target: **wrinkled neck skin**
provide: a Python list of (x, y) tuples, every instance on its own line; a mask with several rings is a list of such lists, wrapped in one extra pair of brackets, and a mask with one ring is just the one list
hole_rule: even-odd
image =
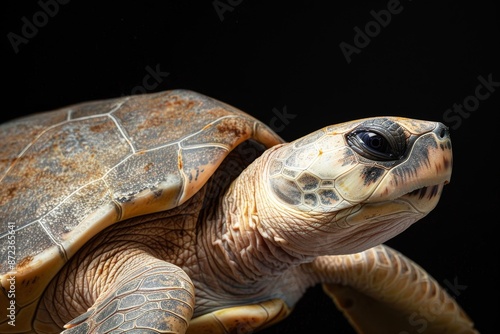
[[(312, 261), (315, 256), (307, 256), (282, 246), (284, 242), (279, 234), (266, 227), (263, 220), (273, 219), (284, 220), (280, 213), (272, 211), (264, 195), (265, 190), (260, 180), (262, 166), (258, 163), (253, 163), (242, 172), (231, 184), (224, 195), (220, 197), (219, 202), (207, 204), (214, 210), (205, 214), (202, 230), (197, 233), (199, 270), (200, 278), (195, 277), (196, 285), (197, 304), (194, 316), (217, 308), (228, 307), (231, 303), (238, 304), (247, 302), (252, 303), (270, 299), (270, 295), (274, 289), (276, 279), (288, 270), (302, 263)], [(205, 196), (209, 196), (209, 188)]]
[[(295, 252), (294, 247), (286, 247), (286, 239), (292, 235), (287, 235), (286, 226), (293, 230), (293, 223), (291, 218), (273, 209), (274, 204), (269, 202), (262, 180), (262, 164), (254, 163), (247, 168), (231, 185), (221, 200), (216, 217), (223, 217), (222, 223), (211, 224), (218, 227), (207, 239), (212, 239), (212, 245), (219, 255), (225, 254), (222, 258), (230, 261), (232, 273), (236, 282), (247, 284), (270, 276), (279, 275), (292, 266), (305, 262), (311, 261), (316, 255), (305, 255), (299, 250)], [(281, 225), (279, 232), (274, 229), (274, 225)], [(222, 259), (217, 255), (215, 259)]]
[[(199, 277), (195, 277), (199, 288), (196, 315), (216, 308), (227, 307), (231, 301), (235, 304), (252, 303), (275, 298), (283, 298), (294, 303), (307, 288), (322, 280), (313, 273), (305, 273), (301, 264), (309, 263), (319, 256), (350, 254), (363, 251), (377, 245), (402, 232), (418, 218), (412, 217), (406, 220), (399, 217), (388, 217), (382, 221), (378, 221), (346, 227), (341, 218), (353, 211), (359, 210), (360, 204), (340, 211), (323, 213), (298, 211), (275, 200), (268, 187), (266, 165), (270, 160), (277, 147), (273, 147), (244, 170), (231, 184), (224, 194), (215, 201), (204, 205), (211, 208), (201, 215), (202, 227), (197, 236), (197, 255), (199, 263)], [(209, 197), (211, 190), (209, 186), (204, 196)], [(335, 277), (330, 277), (329, 281), (336, 281)]]

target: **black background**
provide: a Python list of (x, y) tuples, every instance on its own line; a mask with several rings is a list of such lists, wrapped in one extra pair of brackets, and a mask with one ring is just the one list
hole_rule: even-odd
[[(390, 1), (344, 1), (327, 5), (321, 1), (276, 2), (221, 0), (195, 4), (186, 1), (134, 2), (112, 6), (86, 1), (72, 1), (50, 8), (52, 15), (44, 15), (41, 2), (5, 3), (1, 14), (2, 34), (2, 120), (40, 111), (50, 110), (79, 102), (131, 94), (181, 88), (195, 90), (233, 105), (276, 127), (283, 139), (292, 140), (328, 124), (377, 115), (394, 115), (442, 121), (451, 128), (454, 151), (454, 169), (451, 183), (446, 187), (440, 203), (428, 216), (388, 243), (422, 265), (441, 283), (456, 281), (462, 288), (449, 291), (475, 321), (482, 333), (498, 333), (498, 296), (499, 239), (494, 228), (500, 222), (498, 216), (498, 143), (499, 86), (466, 117), (451, 113), (446, 119), (446, 110), (474, 96), (479, 75), (500, 83), (498, 16), (492, 1), (463, 3), (454, 1), (401, 1), (398, 14), (393, 14), (389, 23), (373, 34), (368, 44), (352, 55), (349, 64), (338, 45), (343, 42), (354, 45), (355, 27), (362, 29), (374, 19), (370, 12), (386, 9)], [(350, 327), (319, 288), (309, 290), (291, 316), (264, 333), (308, 333), (312, 328), (323, 328), (322, 332), (354, 333)], [(37, 31), (24, 31), (26, 38), (15, 50), (9, 36), (22, 36), (26, 22), (38, 24)], [(283, 112), (295, 116), (284, 123), (272, 123), (276, 110)], [(149, 68), (163, 72), (158, 81), (151, 80), (144, 84)]]

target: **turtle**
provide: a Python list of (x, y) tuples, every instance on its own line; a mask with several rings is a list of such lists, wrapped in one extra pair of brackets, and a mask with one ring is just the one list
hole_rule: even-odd
[(453, 333), (477, 333), (472, 320), (438, 282), (420, 266), (385, 243), (434, 210), (446, 184), (450, 182), (453, 160), (449, 129), (440, 122), (393, 116), (375, 116), (327, 126), (288, 143), (267, 125), (236, 107), (192, 90), (178, 89), (83, 102), (11, 120), (0, 126), (1, 165), (0, 308), (6, 313), (0, 320), (1, 333), (255, 333), (285, 319), (308, 288), (319, 284), (358, 333)]

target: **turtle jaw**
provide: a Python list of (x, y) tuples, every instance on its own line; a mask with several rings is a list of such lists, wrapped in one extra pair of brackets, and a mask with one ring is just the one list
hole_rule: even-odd
[(415, 222), (425, 216), (436, 207), (444, 187), (447, 182), (421, 187), (406, 193), (396, 198), (381, 201), (360, 203), (355, 210), (349, 210), (347, 214), (341, 219), (337, 221), (337, 227), (346, 228), (357, 226), (364, 224), (368, 226), (373, 223), (378, 223), (386, 221), (390, 221), (395, 222), (395, 217), (399, 217), (398, 220), (406, 221), (406, 218), (412, 217), (411, 221)]
[(441, 196), (444, 186), (450, 182), (446, 181), (439, 184), (418, 188), (400, 197), (400, 199), (406, 201), (412, 205), (416, 210), (424, 214), (426, 214), (435, 208)]

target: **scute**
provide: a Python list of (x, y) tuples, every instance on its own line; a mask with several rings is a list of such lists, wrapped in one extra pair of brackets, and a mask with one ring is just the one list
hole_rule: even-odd
[[(4, 292), (0, 295), (0, 307), (5, 309), (11, 303), (7, 295), (10, 274), (15, 275), (20, 288), (16, 292), (17, 322), (30, 322), (38, 299), (46, 286), (64, 264), (87, 241), (109, 225), (134, 216), (170, 209), (185, 202), (203, 186), (229, 152), (246, 139), (254, 139), (268, 148), (284, 141), (264, 124), (236, 108), (198, 93), (185, 90), (174, 90), (164, 92), (89, 102), (14, 120), (0, 126), (0, 280)], [(16, 265), (8, 262), (9, 238), (15, 235)], [(0, 331), (7, 323), (7, 319), (0, 319)]]

